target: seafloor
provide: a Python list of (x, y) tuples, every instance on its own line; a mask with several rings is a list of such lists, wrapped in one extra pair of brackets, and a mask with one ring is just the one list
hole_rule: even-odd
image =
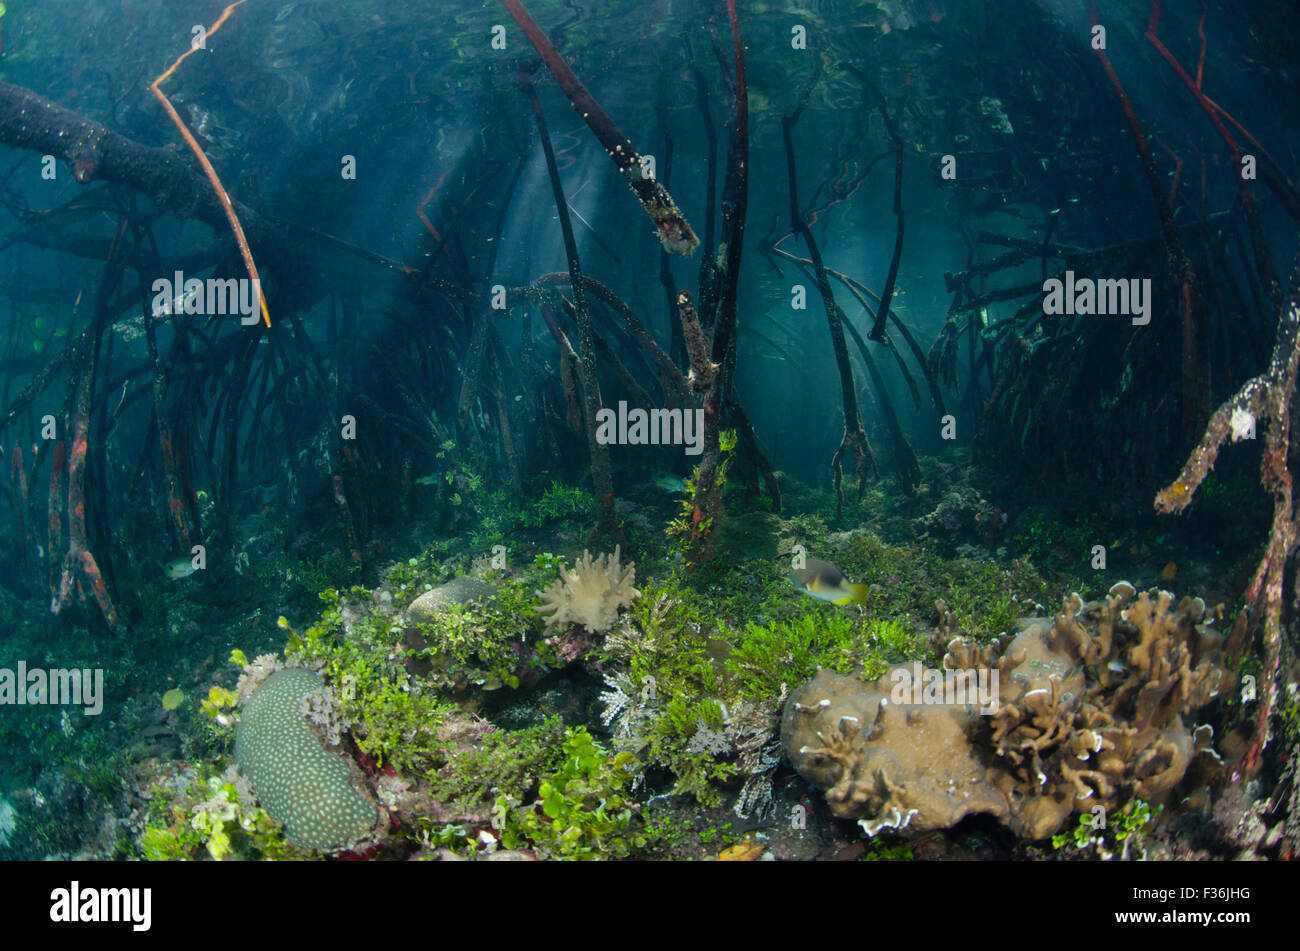
[[(620, 524), (637, 563), (582, 557), (590, 522), (588, 492), (555, 482), (525, 501), (467, 493), (474, 525), (451, 538), (425, 532), (417, 493), (408, 533), (369, 546), (370, 580), (350, 564), (336, 526), (290, 532), (268, 510), (241, 525), (250, 562), (231, 587), (142, 567), (133, 581), (150, 610), (110, 669), (109, 691), (126, 697), (111, 721), (66, 711), (53, 733), (39, 707), (7, 720), (9, 759), (6, 856), (24, 858), (271, 858), (339, 855), (393, 858), (1035, 859), (1274, 857), (1294, 843), (1262, 781), (1233, 781), (1250, 732), (1237, 680), (1252, 662), (1227, 656), (1232, 608), (1215, 607), (1252, 564), (1248, 546), (1237, 563), (1172, 556), (1190, 547), (1160, 522), (1119, 531), (1042, 505), (1008, 516), (961, 474), (977, 468), (927, 459), (915, 495), (869, 488), (849, 530), (831, 531), (836, 498), (780, 476), (790, 504), (783, 516), (745, 506), (737, 491), (707, 564), (691, 565), (670, 526), (689, 494), (647, 481), (619, 503)], [(306, 805), (252, 794), (246, 778), (275, 772), (275, 748), (235, 738), (250, 695), (284, 666), (319, 671), (318, 693), (291, 711), (351, 774), (313, 808), (341, 811), (359, 794), (360, 820), (321, 830), (298, 813)], [(1010, 721), (940, 704), (878, 718), (875, 744), (862, 743), (844, 759), (810, 756), (809, 737), (834, 749), (845, 721), (874, 716), (889, 672), (912, 664), (998, 667), (998, 651), (1023, 662), (1002, 668), (1003, 716), (1014, 698), (1022, 710)], [(867, 590), (862, 604), (831, 605), (791, 584), (791, 562), (804, 552), (827, 559)], [(1078, 614), (1083, 655), (1054, 671), (1046, 654), (1025, 659), (1011, 638)], [(66, 656), (33, 604), (4, 603), (15, 650)], [(1132, 743), (1118, 774), (1071, 752), (1085, 714), (1096, 732)], [(1111, 622), (1113, 645), (1098, 654), (1107, 597), (1150, 601), (1150, 624)], [(815, 675), (834, 679), (832, 719), (804, 729), (822, 699), (804, 686)], [(934, 712), (961, 719), (971, 745), (945, 748), (944, 726), (923, 721)], [(1045, 678), (1058, 713), (1034, 704), (1023, 672)], [(1295, 744), (1299, 719), (1292, 690), (1276, 744)], [(1095, 790), (1093, 805), (1057, 793), (1058, 809), (1042, 811), (1059, 784)], [(1170, 660), (1141, 667), (1134, 649)], [(1199, 723), (1214, 724), (1213, 743), (1200, 741)], [(1186, 683), (1170, 691), (1179, 663)]]

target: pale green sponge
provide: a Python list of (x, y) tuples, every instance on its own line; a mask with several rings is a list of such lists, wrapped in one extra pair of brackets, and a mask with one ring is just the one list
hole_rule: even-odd
[(313, 670), (286, 667), (267, 678), (245, 703), (240, 718), (235, 744), (235, 758), (240, 772), (251, 785), (261, 807), (284, 826), (288, 837), (301, 846), (329, 852), (351, 846), (374, 827), (378, 817), (376, 807), (351, 787), (349, 767), (340, 754), (327, 752), (302, 711), (303, 696), (325, 689), (322, 679)]

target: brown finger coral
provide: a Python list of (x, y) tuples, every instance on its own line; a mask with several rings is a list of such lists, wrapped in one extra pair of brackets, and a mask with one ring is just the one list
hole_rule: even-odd
[(616, 547), (615, 552), (592, 558), (586, 550), (571, 571), (561, 570), (559, 579), (545, 589), (535, 592), (544, 602), (535, 609), (538, 614), (548, 615), (545, 622), (547, 632), (576, 624), (592, 632), (605, 632), (617, 621), (619, 609), (631, 604), (641, 593), (633, 586), (635, 579), (635, 564), (630, 562), (625, 566), (620, 565), (620, 548)]
[[(1222, 664), (1222, 608), (1208, 614), (1201, 599), (1184, 598), (1176, 604), (1169, 591), (1138, 592), (1121, 582), (1102, 601), (1086, 603), (1073, 594), (1056, 617), (1032, 619), (1002, 653), (957, 639), (949, 644), (943, 672), (896, 667), (869, 684), (823, 671), (793, 694), (783, 716), (782, 740), (790, 760), (805, 779), (824, 790), (833, 815), (858, 819), (870, 835), (887, 826), (921, 831), (951, 826), (969, 813), (991, 813), (1025, 839), (1038, 839), (1054, 834), (1074, 811), (1115, 810), (1134, 798), (1159, 803), (1181, 781), (1198, 753), (1216, 760), (1209, 726), (1195, 727), (1189, 717), (1236, 681)], [(969, 700), (914, 690), (917, 677), (943, 684), (970, 673), (976, 667), (995, 685), (996, 701), (981, 712)]]

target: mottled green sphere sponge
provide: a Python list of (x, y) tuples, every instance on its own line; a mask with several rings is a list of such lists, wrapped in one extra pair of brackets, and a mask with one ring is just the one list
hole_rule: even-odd
[(327, 852), (348, 847), (372, 829), (378, 817), (377, 809), (350, 785), (348, 766), (340, 754), (328, 752), (311, 728), (301, 706), (303, 696), (325, 688), (319, 674), (304, 668), (285, 668), (271, 675), (249, 698), (241, 713), (235, 744), (235, 758), (240, 772), (251, 785), (261, 807), (284, 826), (287, 835), (299, 845)]

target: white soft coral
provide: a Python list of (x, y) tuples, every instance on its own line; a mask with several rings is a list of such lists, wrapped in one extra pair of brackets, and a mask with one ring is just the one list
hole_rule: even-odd
[(636, 567), (631, 563), (624, 567), (620, 565), (620, 547), (612, 555), (606, 554), (593, 559), (586, 550), (572, 571), (560, 571), (560, 578), (544, 590), (536, 592), (543, 602), (536, 610), (538, 614), (549, 614), (545, 621), (548, 634), (554, 628), (578, 624), (593, 632), (607, 631), (617, 621), (619, 609), (631, 604), (641, 593), (633, 587)]
[(1256, 420), (1253, 414), (1245, 409), (1238, 407), (1233, 410), (1229, 422), (1233, 442), (1255, 438), (1255, 424)]

